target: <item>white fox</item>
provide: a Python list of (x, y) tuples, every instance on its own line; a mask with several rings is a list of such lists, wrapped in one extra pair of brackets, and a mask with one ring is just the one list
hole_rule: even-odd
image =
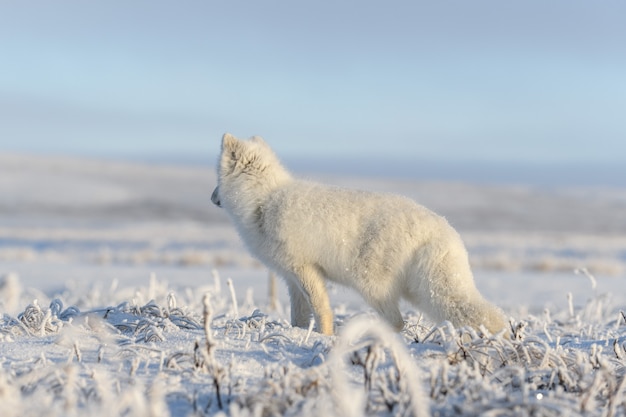
[(465, 248), (459, 235), (444, 218), (402, 196), (345, 189), (294, 179), (282, 165), (268, 145), (258, 136), (244, 142), (226, 133), (222, 139), (218, 170), (218, 185), (211, 197), (213, 203), (224, 208), (232, 219), (242, 239), (252, 253), (286, 280), (291, 300), (291, 317), (293, 326), (307, 327), (313, 314), (319, 331), (324, 334), (333, 334), (333, 316), (325, 283), (326, 279), (354, 288), (395, 330), (402, 330), (404, 323), (399, 308), (400, 298), (406, 299), (436, 321), (448, 320), (456, 326), (484, 326), (491, 332), (498, 332), (505, 327), (504, 316), (500, 309), (486, 301), (476, 289)]

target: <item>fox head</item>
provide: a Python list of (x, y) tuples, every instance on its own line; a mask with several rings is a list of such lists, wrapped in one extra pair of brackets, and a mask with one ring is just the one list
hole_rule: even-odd
[(255, 136), (248, 140), (240, 140), (227, 132), (222, 138), (221, 151), (218, 162), (218, 184), (211, 197), (211, 201), (219, 207), (223, 207), (233, 214), (258, 206), (263, 198), (276, 187), (290, 179), (289, 173), (283, 168), (278, 159), (267, 143), (261, 137)]

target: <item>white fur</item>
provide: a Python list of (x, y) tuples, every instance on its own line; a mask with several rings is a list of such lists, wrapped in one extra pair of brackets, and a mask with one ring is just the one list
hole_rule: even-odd
[(398, 305), (401, 298), (408, 300), (436, 321), (448, 320), (457, 326), (484, 326), (492, 332), (500, 331), (505, 323), (502, 312), (483, 298), (476, 289), (465, 248), (458, 234), (444, 218), (402, 196), (344, 189), (293, 179), (266, 143), (258, 137), (243, 142), (228, 134), (224, 134), (218, 172), (218, 185), (211, 200), (228, 212), (249, 250), (270, 268), (286, 279), (291, 300), (292, 325), (307, 327), (313, 312), (320, 332), (332, 335), (333, 318), (325, 283), (327, 279), (353, 288), (397, 330), (403, 328), (403, 321)]

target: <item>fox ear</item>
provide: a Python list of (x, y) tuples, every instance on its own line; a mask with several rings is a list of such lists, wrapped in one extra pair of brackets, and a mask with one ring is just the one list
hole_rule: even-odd
[(254, 136), (249, 140), (252, 142), (268, 148), (269, 148), (269, 146), (264, 140), (261, 136)]
[(225, 133), (222, 138), (222, 151), (229, 150), (233, 150), (237, 147), (239, 142), (238, 139), (231, 134), (229, 133)]

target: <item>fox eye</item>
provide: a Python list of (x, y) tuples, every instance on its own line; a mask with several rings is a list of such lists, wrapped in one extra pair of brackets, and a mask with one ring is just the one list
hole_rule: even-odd
[(231, 157), (232, 159), (236, 159), (236, 153), (233, 151), (231, 151)]

